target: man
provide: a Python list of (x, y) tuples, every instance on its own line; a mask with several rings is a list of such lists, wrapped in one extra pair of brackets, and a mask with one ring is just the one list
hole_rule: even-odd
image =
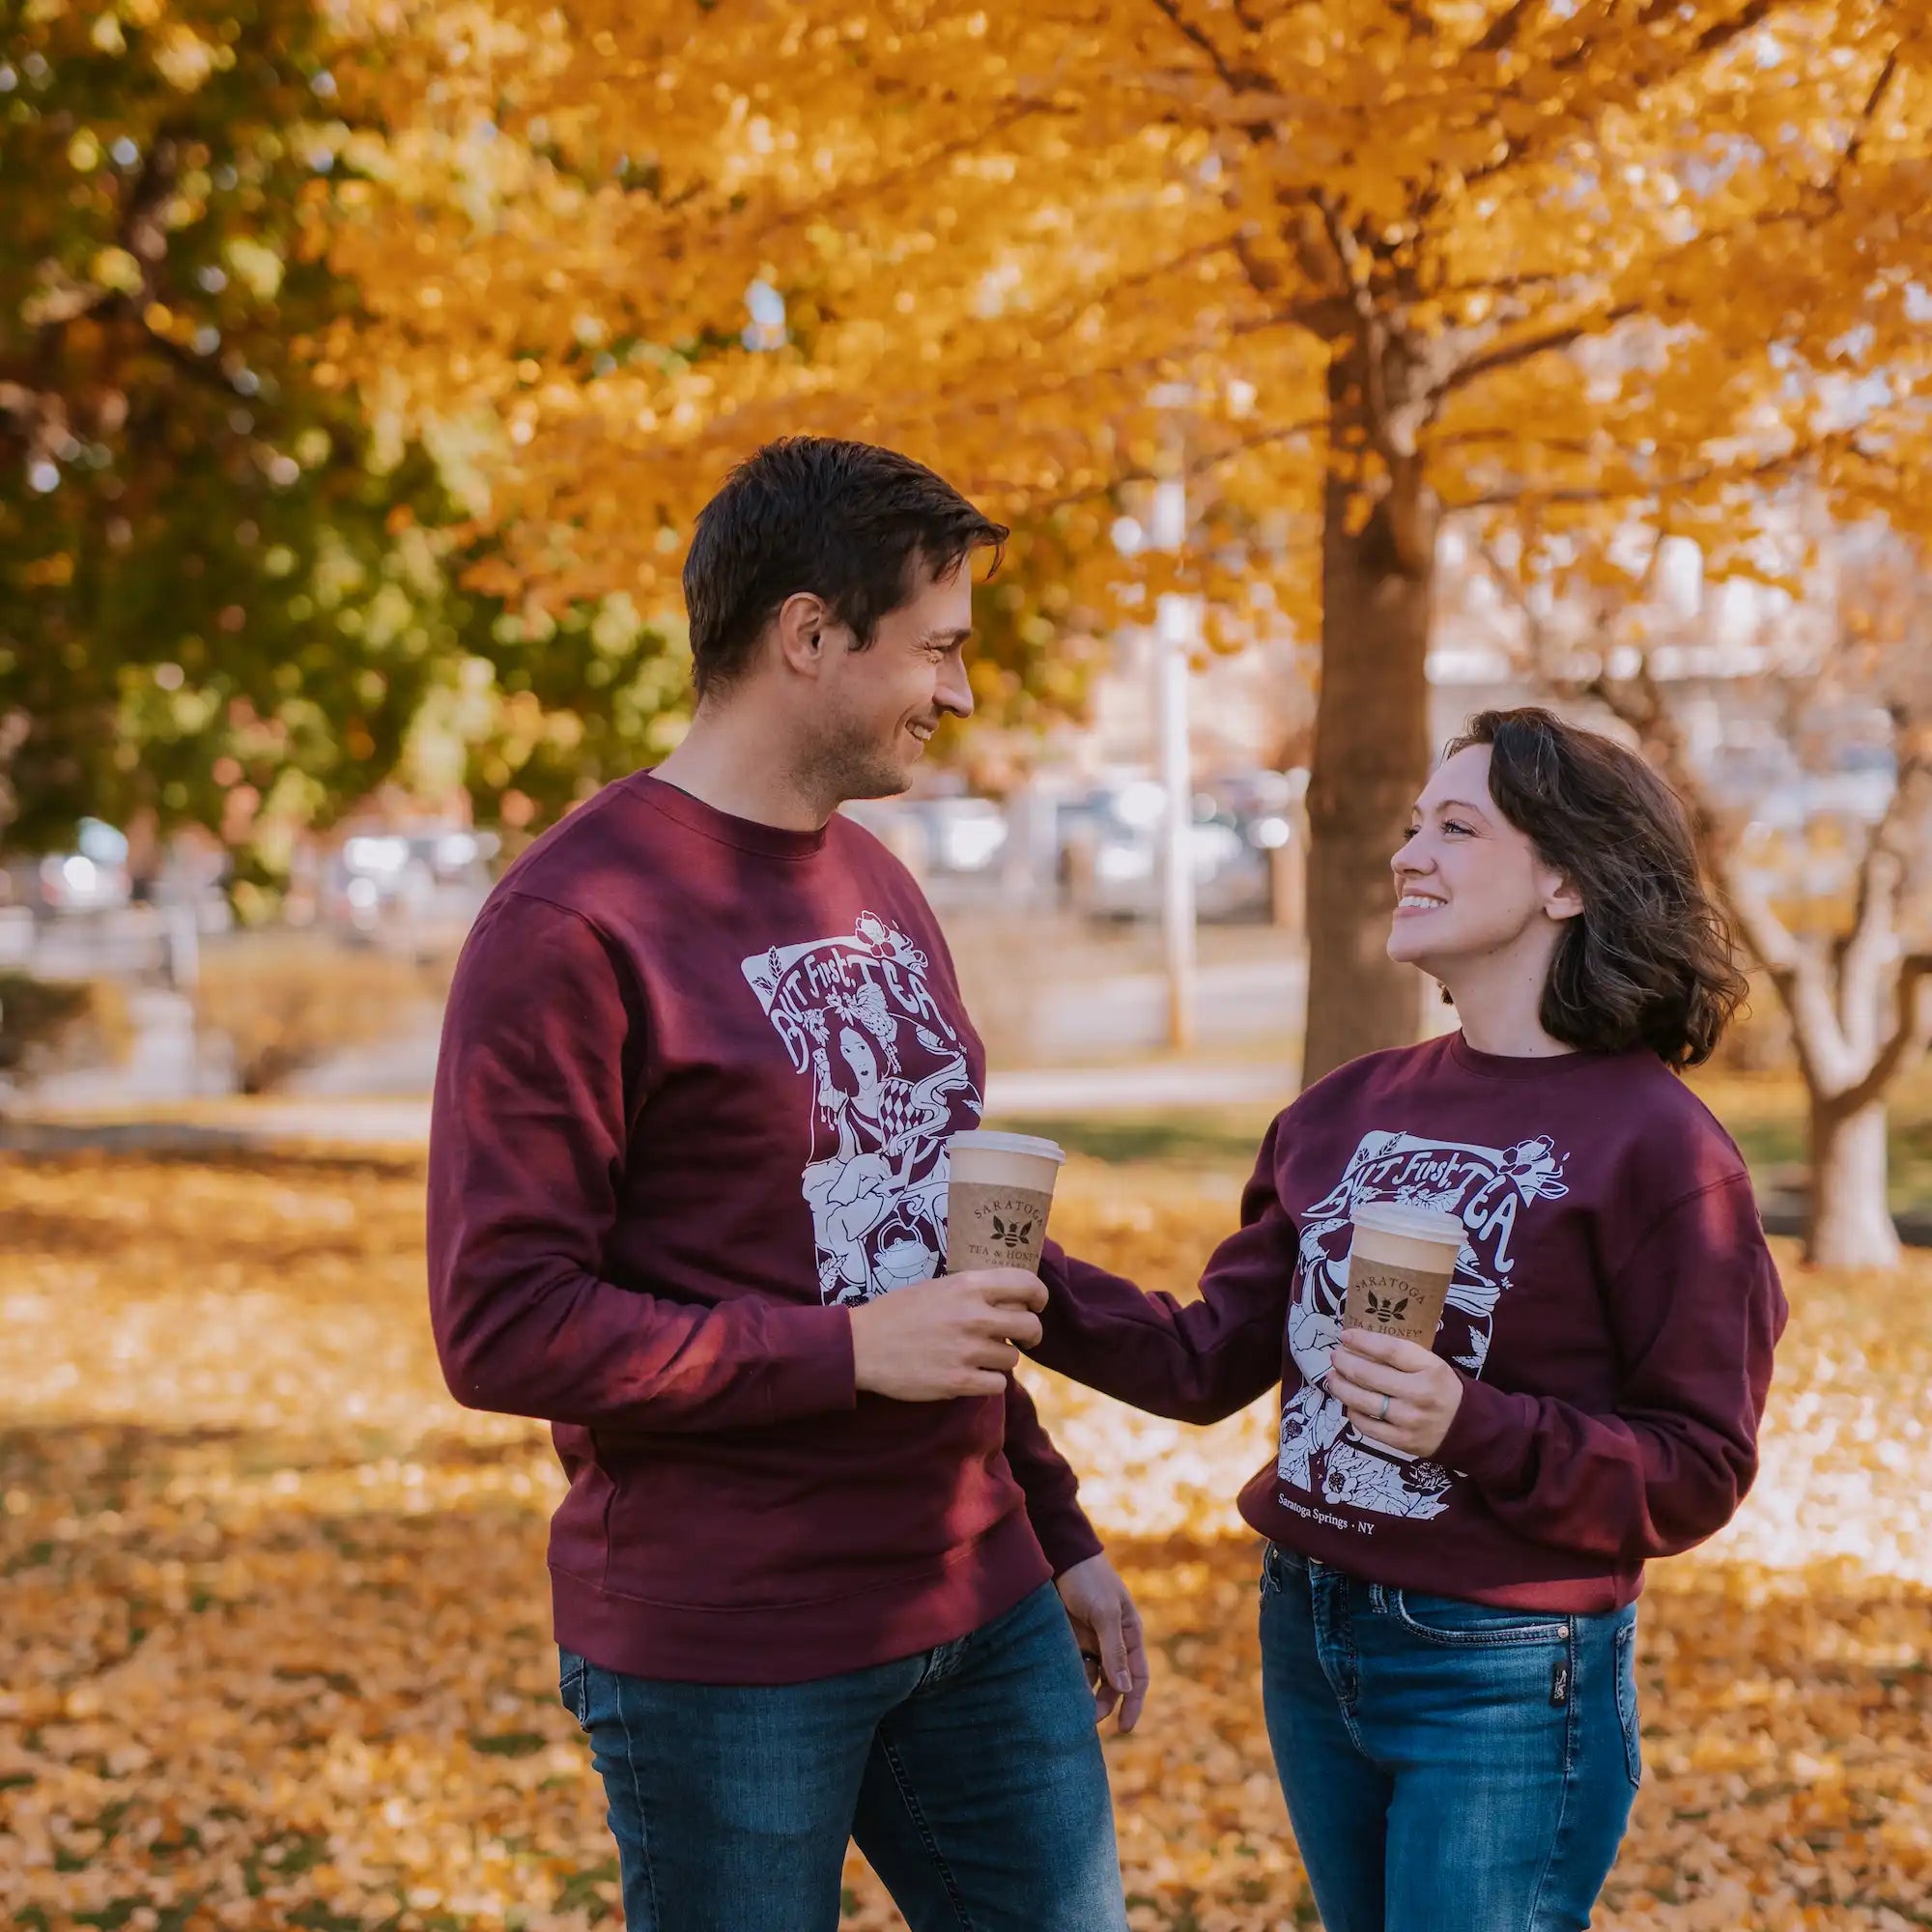
[(939, 928), (910, 874), (837, 807), (904, 790), (934, 728), (973, 708), (964, 669), (974, 556), (1008, 534), (921, 465), (865, 444), (797, 438), (758, 451), (699, 516), (684, 576), (699, 706), (687, 739), (661, 766), (609, 786), (526, 852), (490, 897), (457, 970), (438, 1072), (429, 1180), (432, 1312), (446, 1380), (460, 1402), (550, 1419), (571, 1487), (554, 1520), (550, 1554), (563, 1698), (588, 1733), (607, 1792), (632, 1932), (833, 1932), (847, 1837), (856, 1837), (915, 1931), (1117, 1932), (1125, 1922), (1096, 1712), (1138, 1716), (1147, 1671), (1135, 1610), (1075, 1502), (1075, 1484), (1009, 1372), (1038, 1333), (1039, 1283), (1008, 1270), (936, 1277), (943, 1262), (947, 1137), (978, 1122), (984, 1066)]

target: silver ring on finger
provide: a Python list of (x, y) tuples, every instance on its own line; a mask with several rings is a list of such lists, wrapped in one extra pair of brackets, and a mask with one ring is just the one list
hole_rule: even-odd
[(1377, 1420), (1385, 1422), (1389, 1414), (1391, 1403), (1391, 1396), (1385, 1392), (1382, 1398)]

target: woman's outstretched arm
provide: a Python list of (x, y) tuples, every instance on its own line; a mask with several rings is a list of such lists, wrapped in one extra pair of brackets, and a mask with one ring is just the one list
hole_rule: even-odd
[(1218, 1247), (1202, 1277), (1199, 1300), (1183, 1302), (1163, 1292), (1146, 1293), (1130, 1281), (1069, 1256), (1049, 1240), (1038, 1270), (1049, 1291), (1042, 1342), (1030, 1354), (1042, 1365), (1148, 1411), (1205, 1425), (1234, 1413), (1280, 1381), (1285, 1325), (1296, 1255), (1296, 1228), (1280, 1202), (1276, 1181), (1276, 1149), (1284, 1116), (1270, 1125), (1242, 1200), (1239, 1229)]

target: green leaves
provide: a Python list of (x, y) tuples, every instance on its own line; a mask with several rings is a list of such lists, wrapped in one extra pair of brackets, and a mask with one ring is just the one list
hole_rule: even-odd
[(491, 614), (451, 582), (461, 562), (437, 527), (450, 508), (436, 469), (414, 444), (378, 440), (352, 396), (311, 370), (316, 344), (355, 312), (355, 295), (322, 264), (307, 233), (316, 188), (347, 166), (349, 129), (319, 112), (330, 94), (320, 16), (302, 0), (262, 0), (241, 10), (190, 4), (130, 10), (108, 33), (76, 11), (37, 9), (10, 64), (14, 99), (0, 115), (0, 175), (14, 184), (0, 252), (0, 462), (29, 486), (0, 493), (0, 846), (39, 849), (63, 840), (80, 813), (217, 828), (234, 850), (242, 881), (273, 882), (295, 833), (367, 792), (395, 767), (436, 671)]

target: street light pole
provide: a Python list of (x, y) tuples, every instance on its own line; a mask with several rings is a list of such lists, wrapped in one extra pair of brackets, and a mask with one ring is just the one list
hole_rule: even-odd
[(1194, 1044), (1196, 1002), (1196, 913), (1192, 841), (1193, 800), (1188, 708), (1191, 647), (1198, 630), (1200, 613), (1194, 598), (1171, 593), (1160, 598), (1157, 607), (1159, 756), (1166, 802), (1163, 825), (1162, 919), (1168, 1003), (1168, 1040), (1172, 1049), (1184, 1052)]
[[(1155, 687), (1161, 780), (1165, 793), (1161, 871), (1163, 946), (1167, 990), (1169, 1046), (1178, 1052), (1194, 1044), (1196, 1006), (1196, 913), (1192, 845), (1193, 795), (1188, 711), (1188, 684), (1192, 653), (1202, 626), (1199, 598), (1171, 592), (1158, 598), (1154, 632), (1157, 666)], [(1179, 552), (1186, 538), (1185, 484), (1178, 478), (1158, 484), (1151, 517), (1151, 547)]]

